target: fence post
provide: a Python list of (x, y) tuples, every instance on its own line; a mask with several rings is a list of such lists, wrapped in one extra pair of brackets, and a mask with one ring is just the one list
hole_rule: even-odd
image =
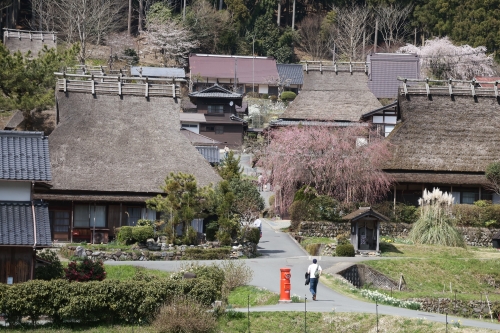
[(379, 332), (379, 328), (378, 325), (379, 327), (378, 314), (378, 300), (376, 297), (376, 331), (377, 333)]
[(250, 324), (249, 309), (249, 295), (247, 295), (247, 313), (248, 329), (248, 333), (250, 333)]
[(305, 304), (304, 315), (304, 333), (307, 333), (306, 318), (307, 309), (306, 311), (307, 298), (307, 294), (305, 294), (305, 299), (304, 306)]
[(95, 85), (94, 74), (91, 74), (91, 91), (92, 95), (95, 95)]
[(149, 90), (148, 77), (146, 77), (145, 82), (145, 97), (148, 98), (149, 96)]
[(121, 96), (122, 94), (122, 85), (121, 78), (122, 77), (118, 76), (118, 95)]

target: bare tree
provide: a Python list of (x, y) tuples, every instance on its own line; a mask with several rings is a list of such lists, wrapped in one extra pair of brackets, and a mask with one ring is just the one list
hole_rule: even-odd
[(331, 35), (336, 47), (340, 52), (344, 56), (350, 60), (358, 60), (365, 56), (364, 55), (360, 55), (358, 51), (360, 48), (363, 41), (363, 35), (368, 24), (370, 17), (369, 9), (365, 6), (362, 7), (358, 6), (349, 6), (351, 7), (340, 8), (334, 7), (333, 9), (336, 13), (336, 21), (332, 28)]
[(384, 5), (376, 7), (375, 10), (379, 23), (379, 30), (383, 37), (387, 50), (390, 50), (391, 46), (398, 43), (402, 43), (404, 39), (410, 32), (409, 27), (406, 21), (413, 8), (411, 4), (404, 6), (400, 4), (393, 4), (389, 5)]
[(299, 32), (300, 36), (300, 44), (307, 53), (312, 56), (313, 60), (320, 60), (326, 58), (331, 53), (331, 49), (332, 41), (331, 34), (325, 33), (322, 28), (322, 23), (323, 19), (318, 15), (306, 17), (301, 23)]
[(145, 50), (152, 52), (159, 52), (163, 54), (165, 65), (170, 66), (186, 66), (188, 54), (200, 44), (194, 37), (190, 31), (180, 23), (173, 19), (172, 19), (164, 23), (158, 23), (154, 21), (147, 21), (147, 31), (142, 32), (145, 38), (146, 44)]
[(120, 0), (62, 0), (58, 1), (48, 0), (32, 0), (33, 10), (36, 19), (34, 25), (41, 27), (45, 30), (57, 31), (68, 43), (78, 42), (80, 47), (79, 60), (82, 64), (89, 55), (88, 43), (92, 43), (99, 44), (103, 43), (108, 33), (117, 30), (123, 22), (119, 18), (125, 3)]

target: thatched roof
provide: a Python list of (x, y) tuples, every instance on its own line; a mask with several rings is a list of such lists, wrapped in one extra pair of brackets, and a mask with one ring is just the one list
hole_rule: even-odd
[(448, 177), (451, 184), (458, 180), (455, 176), (466, 172), (468, 177), (460, 175), (460, 180), (477, 181), (484, 178), (483, 174), (487, 165), (492, 162), (500, 160), (500, 106), (495, 96), (489, 97), (455, 96), (451, 99), (449, 95), (434, 95), (430, 98), (424, 95), (408, 95), (408, 99), (400, 95), (399, 104), (402, 122), (391, 132), (388, 139), (392, 145), (393, 159), (387, 162), (385, 170), (397, 173), (414, 172), (427, 172), (431, 174), (444, 174), (433, 178)]
[(105, 191), (110, 192), (161, 192), (159, 187), (164, 184), (165, 177), (171, 172), (181, 172), (193, 174), (200, 185), (206, 185), (212, 182), (217, 182), (220, 178), (203, 157), (180, 132), (179, 107), (175, 99), (166, 97), (151, 97), (147, 99), (143, 97), (126, 95), (120, 96), (80, 93), (70, 93), (56, 92), (59, 115), (59, 124), (49, 137), (49, 143), (53, 173), (53, 190)]
[(359, 121), (362, 115), (383, 106), (370, 91), (367, 84), (368, 78), (364, 72), (355, 72), (351, 73), (347, 72), (328, 72), (310, 71), (304, 73), (304, 83), (303, 88), (295, 99), (288, 107), (281, 117), (285, 119), (353, 121)]

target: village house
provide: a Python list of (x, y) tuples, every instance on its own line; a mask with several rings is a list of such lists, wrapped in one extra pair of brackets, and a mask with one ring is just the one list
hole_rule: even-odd
[(180, 107), (179, 99), (180, 89), (178, 83), (157, 82), (152, 79), (140, 78), (129, 79), (110, 76), (101, 77), (73, 76), (69, 79), (60, 75), (56, 86), (57, 126), (48, 138), (51, 151), (51, 163), (53, 172), (52, 187), (36, 191), (35, 198), (48, 201), (54, 240), (62, 241), (84, 241), (97, 243), (106, 242), (116, 234), (116, 228), (135, 225), (139, 219), (155, 220), (158, 216), (156, 212), (146, 208), (145, 200), (162, 193), (161, 187), (165, 179), (172, 171), (193, 174), (201, 186), (216, 182), (220, 179), (209, 163), (180, 131)]
[(0, 167), (0, 283), (12, 284), (27, 281), (34, 278), (34, 272), (36, 260), (36, 250), (52, 246), (51, 230), (48, 207), (46, 203), (39, 200), (35, 200), (33, 194), (34, 188), (47, 187), (52, 178), (49, 151), (48, 138), (41, 132), (0, 131), (0, 144), (2, 153)]
[[(199, 118), (195, 126), (199, 126), (199, 131), (192, 131), (219, 142), (219, 148), (225, 148), (226, 146), (233, 149), (239, 149), (243, 142), (243, 137), (248, 126), (246, 121), (236, 115), (236, 106), (242, 106), (243, 95), (238, 93), (232, 92), (216, 84), (203, 90), (194, 92), (189, 94), (190, 101), (195, 105), (197, 113), (191, 113), (181, 114), (181, 119), (194, 118)], [(185, 119), (182, 124), (188, 124)], [(189, 127), (182, 126), (188, 130)], [(205, 119), (203, 122), (202, 117)]]
[(277, 64), (277, 68), (280, 80), (279, 84), (283, 86), (284, 91), (292, 91), (297, 94), (302, 88), (304, 81), (303, 66), (300, 64)]
[(255, 93), (271, 95), (278, 95), (278, 87), (276, 83), (279, 77), (275, 58), (269, 57), (245, 56), (223, 55), (199, 54), (191, 54), (189, 57), (189, 77), (193, 86), (193, 91), (200, 91), (213, 85), (217, 84), (229, 90), (236, 91), (241, 94), (252, 92), (253, 88)]
[(132, 66), (130, 69), (130, 75), (134, 77), (138, 77), (161, 78), (168, 78), (186, 79), (186, 74), (184, 68), (157, 67), (137, 66)]
[(498, 93), (493, 85), (484, 88), (475, 87), (472, 80), (467, 86), (455, 81), (446, 85), (422, 80), (404, 80), (398, 96), (398, 105), (401, 121), (388, 137), (393, 154), (393, 158), (387, 162), (383, 170), (391, 175), (396, 183), (392, 196), (393, 202), (404, 202), (416, 205), (424, 189), (432, 190), (435, 186), (453, 195), (456, 203), (471, 204), (478, 200), (491, 200), (495, 203), (500, 203), (500, 197), (487, 189), (488, 182), (485, 176), (485, 169), (492, 162), (500, 161), (500, 107), (498, 103)]

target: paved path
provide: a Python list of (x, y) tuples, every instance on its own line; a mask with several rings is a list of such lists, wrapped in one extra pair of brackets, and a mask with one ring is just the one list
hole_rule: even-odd
[[(342, 295), (328, 288), (320, 283), (318, 287), (318, 301), (310, 301), (311, 297), (308, 287), (304, 285), (304, 274), (312, 259), (289, 235), (280, 231), (280, 222), (264, 219), (263, 228), (263, 236), (258, 246), (259, 251), (263, 256), (246, 260), (247, 265), (253, 270), (254, 275), (250, 284), (267, 289), (274, 292), (279, 293), (280, 272), (279, 268), (284, 267), (291, 268), (291, 283), (292, 287), (291, 294), (299, 295), (302, 299), (307, 296), (307, 311), (320, 312), (329, 312), (333, 310), (337, 312), (351, 312), (376, 313), (376, 304), (356, 300)], [(378, 305), (378, 314), (394, 315), (412, 318), (425, 318), (429, 320), (444, 323), (446, 319), (444, 315), (381, 305)], [(105, 262), (110, 265), (134, 265), (154, 269), (173, 271), (177, 270), (186, 261), (171, 261), (123, 262)], [(292, 303), (250, 308), (252, 312), (259, 311), (304, 311), (304, 303)], [(347, 258), (335, 257), (316, 257), (324, 270), (345, 267)], [(500, 330), (500, 324), (461, 318), (462, 325)], [(357, 257), (347, 259), (352, 263), (370, 260), (383, 260), (389, 258), (381, 257)], [(457, 321), (458, 317), (449, 316), (448, 321), (453, 320)]]

